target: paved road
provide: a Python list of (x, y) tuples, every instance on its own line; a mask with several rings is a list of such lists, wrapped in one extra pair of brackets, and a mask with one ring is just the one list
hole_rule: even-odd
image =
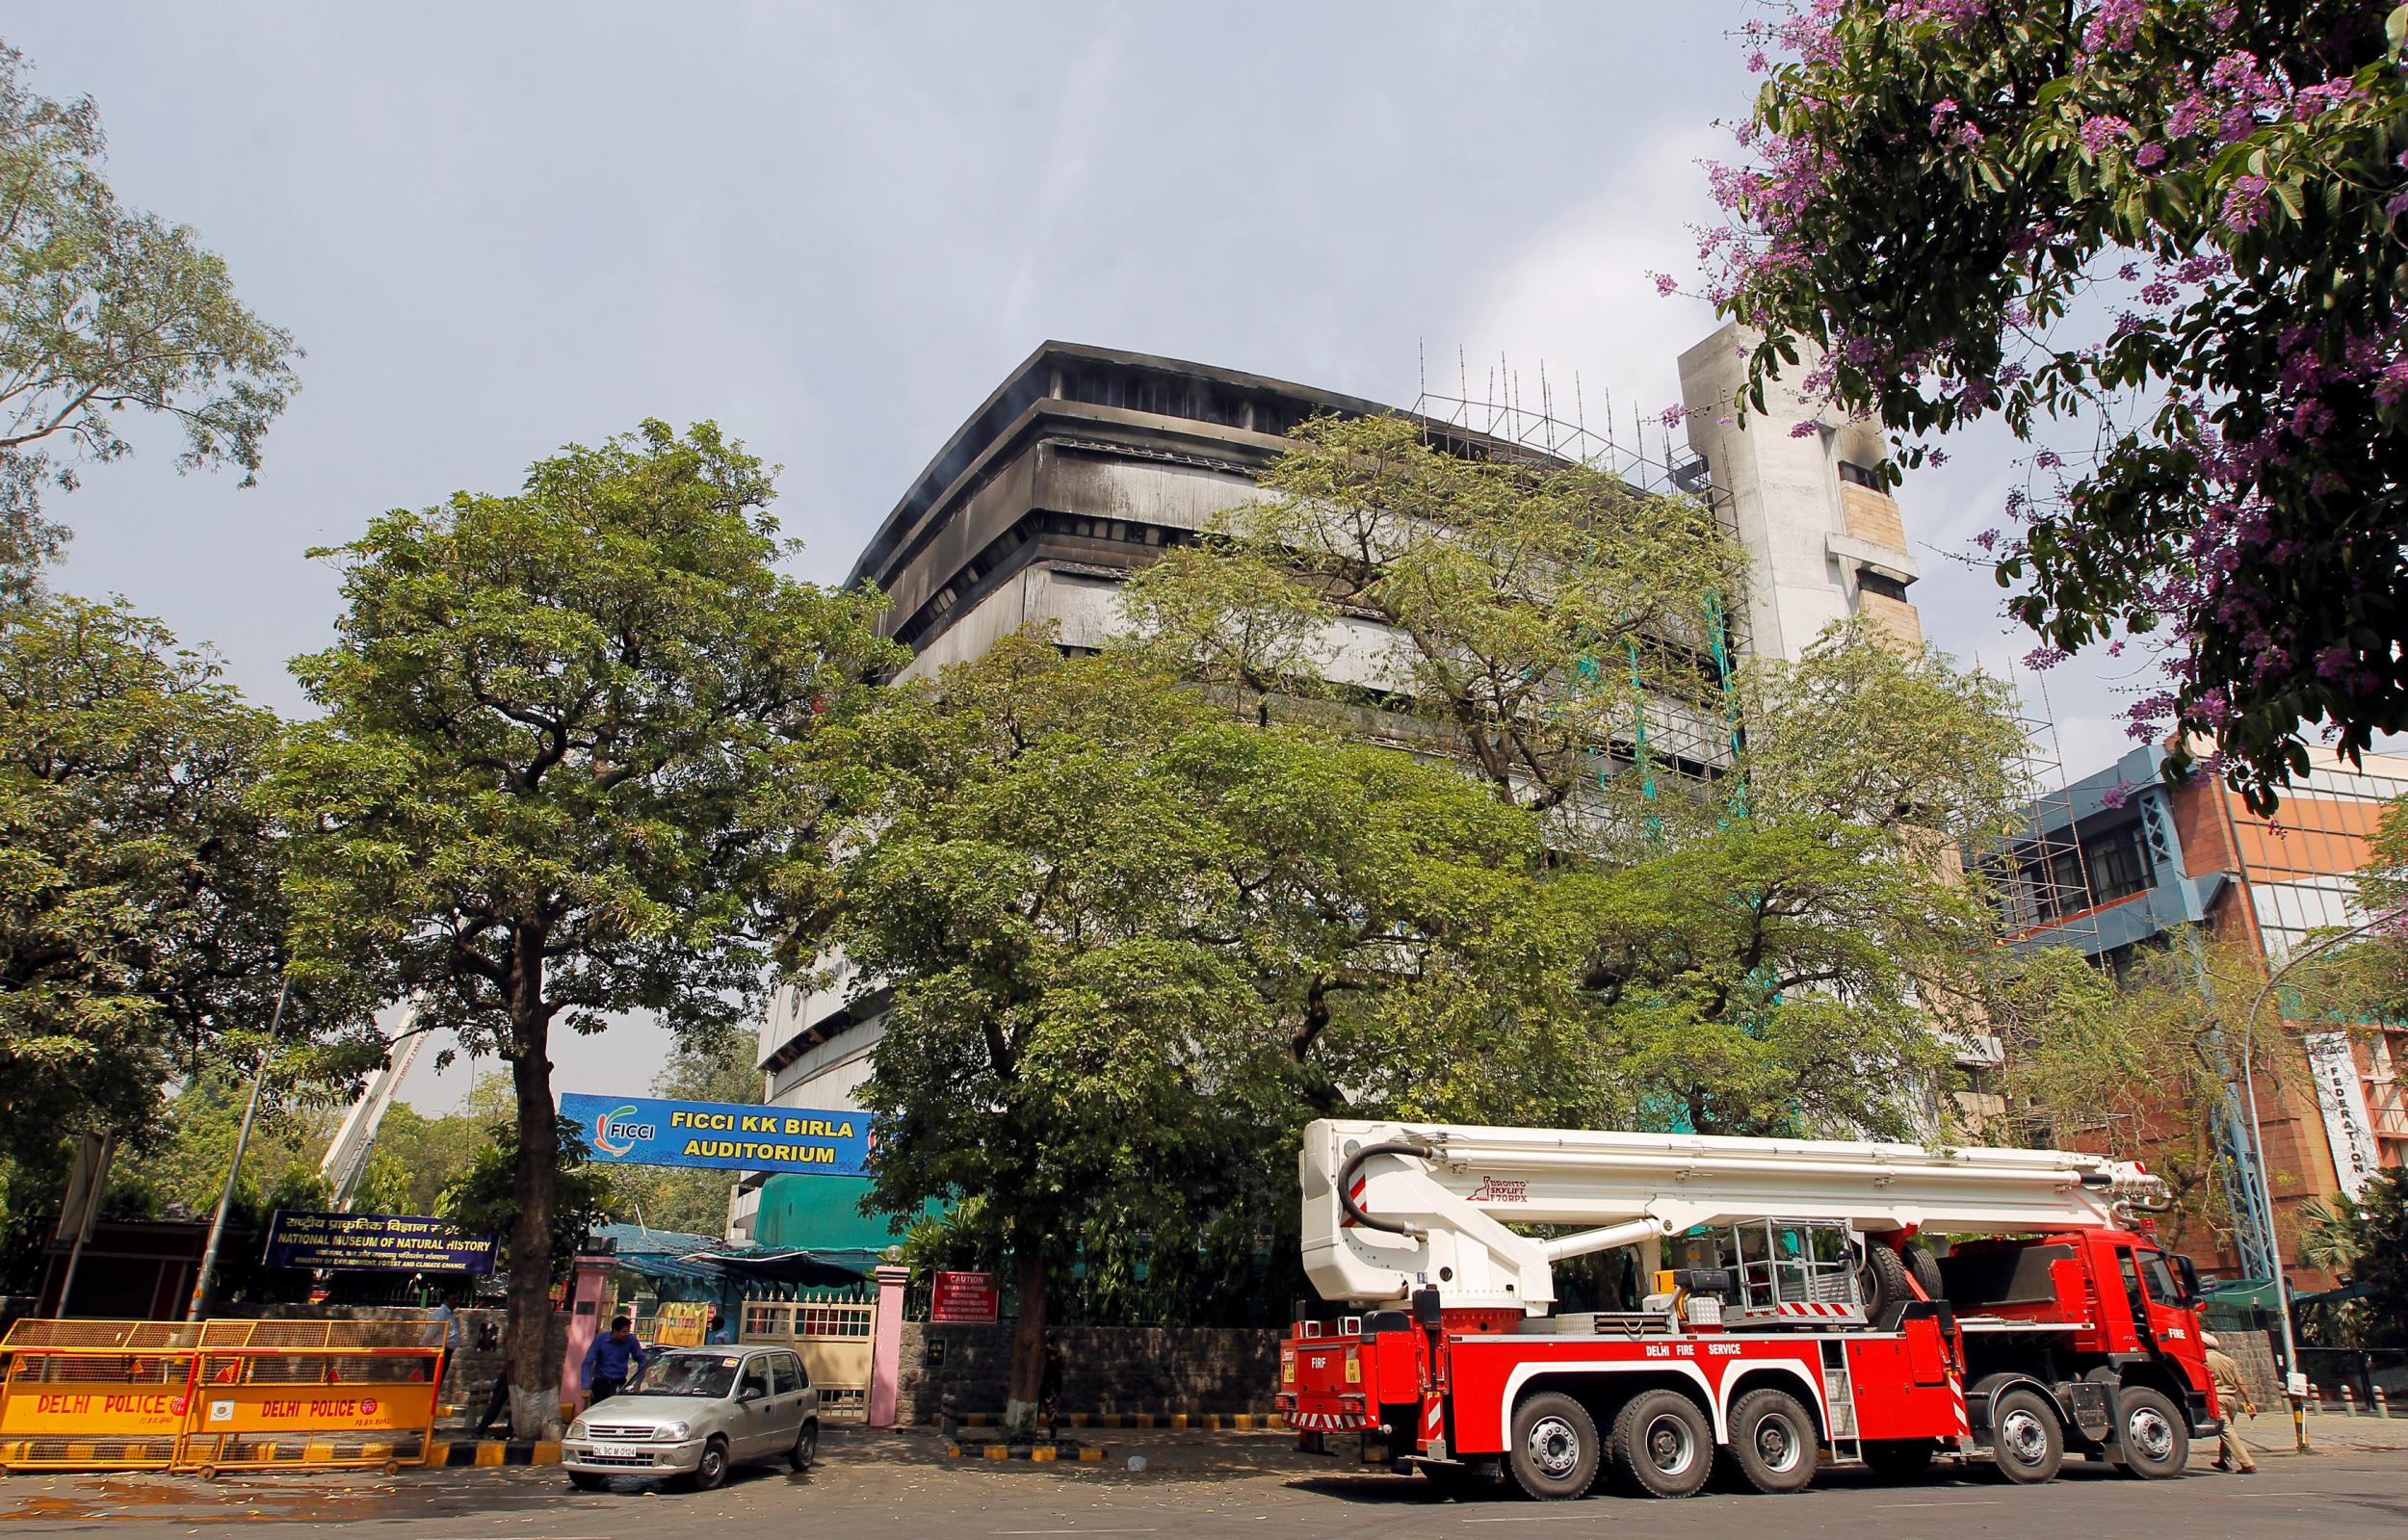
[[(70, 1477), (17, 1475), (0, 1483), (0, 1524), (11, 1537), (104, 1534), (112, 1540), (191, 1535), (223, 1523), (320, 1531), (340, 1525), (351, 1540), (671, 1540), (683, 1536), (898, 1533), (933, 1540), (1543, 1540), (1633, 1526), (1678, 1527), (1685, 1540), (1766, 1540), (1766, 1536), (2053, 1536), (2117, 1531), (2177, 1537), (2240, 1535), (2362, 1537), (2408, 1532), (2408, 1453), (2359, 1452), (2271, 1457), (2254, 1478), (2199, 1471), (2184, 1480), (2149, 1484), (2081, 1467), (2045, 1488), (2012, 1489), (1969, 1467), (1900, 1486), (1833, 1474), (1798, 1497), (1709, 1495), (1673, 1505), (1605, 1497), (1572, 1504), (1443, 1501), (1421, 1479), (1357, 1472), (1292, 1453), (1281, 1435), (1126, 1435), (1106, 1467), (944, 1462), (925, 1436), (834, 1436), (815, 1472), (746, 1471), (720, 1493), (571, 1492), (560, 1473), (544, 1468), (418, 1473), (393, 1478), (343, 1475), (228, 1478), (212, 1485), (158, 1476)], [(1122, 1464), (1130, 1452), (1146, 1455), (1150, 1470), (1132, 1475)]]

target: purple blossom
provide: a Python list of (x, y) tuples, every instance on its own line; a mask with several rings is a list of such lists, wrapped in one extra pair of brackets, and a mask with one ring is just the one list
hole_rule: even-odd
[(2105, 0), (2084, 30), (2081, 39), (2082, 51), (2094, 54), (2112, 48), (2120, 50), (2132, 48), (2136, 40), (2145, 7), (2144, 0)]
[(2105, 152), (2108, 146), (2125, 138), (2136, 137), (2133, 125), (2123, 117), (2111, 116), (2094, 116), (2085, 120), (2080, 132), (2083, 144), (2094, 156)]
[(2265, 212), (2269, 184), (2265, 178), (2253, 174), (2245, 174), (2236, 179), (2233, 189), (2227, 194), (2222, 210), (2222, 222), (2236, 233), (2246, 232), (2258, 223)]
[(1815, 436), (1819, 431), (1819, 425), (1812, 421), (1801, 421), (1794, 424), (1790, 431), (1789, 436), (1793, 439), (1801, 439)]
[(1957, 102), (1950, 98), (1944, 98), (1931, 107), (1927, 130), (1935, 136), (1944, 135), (1952, 120), (1958, 117), (1960, 110)]
[(1669, 297), (1677, 290), (1678, 279), (1669, 274), (1652, 273), (1647, 275), (1652, 279), (1657, 293), (1660, 298)]
[(1660, 414), (1659, 420), (1663, 427), (1669, 429), (1679, 427), (1688, 413), (1687, 405), (1675, 405), (1665, 407)]
[(2024, 666), (2037, 671), (2046, 671), (2069, 660), (2071, 655), (2065, 651), (2051, 645), (2043, 644), (2025, 655), (2022, 660)]
[(2135, 165), (2143, 169), (2153, 169), (2164, 162), (2169, 154), (2163, 144), (2150, 143), (2140, 146), (2134, 156)]
[(2053, 449), (2044, 447), (2035, 454), (2034, 462), (2036, 466), (2046, 469), (2059, 468), (2063, 463), (2060, 456)]

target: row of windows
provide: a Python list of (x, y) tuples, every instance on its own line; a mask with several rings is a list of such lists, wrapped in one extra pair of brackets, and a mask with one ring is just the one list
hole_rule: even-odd
[(2051, 924), (2068, 915), (2141, 893), (2155, 884), (2155, 864), (2140, 822), (2134, 818), (2105, 827), (2079, 830), (2079, 843), (2058, 840), (2023, 847), (2001, 863), (1991, 863), (1991, 876), (2000, 889), (1999, 900), (2011, 924), (2023, 927)]

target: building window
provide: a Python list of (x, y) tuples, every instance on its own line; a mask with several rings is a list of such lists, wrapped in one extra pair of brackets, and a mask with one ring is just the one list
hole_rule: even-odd
[(1841, 460), (1838, 464), (1838, 474), (1843, 482), (1850, 483), (1887, 495), (1888, 488), (1877, 470), (1855, 462)]
[(1873, 594), (1901, 603), (1908, 602), (1906, 584), (1870, 569), (1860, 569), (1857, 575), (1857, 584), (1861, 593)]
[(2092, 901), (2103, 904), (2135, 894), (2153, 885), (2152, 864), (2136, 820), (2083, 839), (2083, 854), (2087, 857)]

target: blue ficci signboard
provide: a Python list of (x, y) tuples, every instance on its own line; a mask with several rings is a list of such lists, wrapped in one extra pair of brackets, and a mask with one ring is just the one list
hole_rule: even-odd
[(561, 1114), (576, 1125), (593, 1159), (601, 1162), (862, 1176), (873, 1141), (867, 1114), (861, 1112), (570, 1093), (561, 1096)]

